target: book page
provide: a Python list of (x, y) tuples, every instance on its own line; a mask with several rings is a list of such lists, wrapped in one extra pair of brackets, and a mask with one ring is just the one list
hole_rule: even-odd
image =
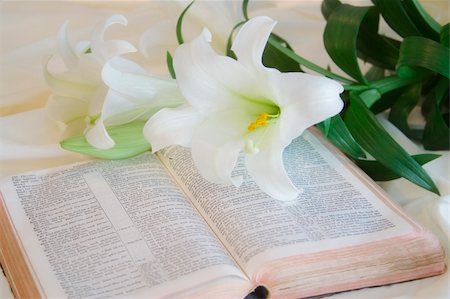
[[(180, 147), (174, 147), (163, 153), (165, 162), (178, 179), (219, 236), (244, 269), (250, 271), (262, 262), (273, 259), (347, 246), (360, 244), (410, 232), (413, 228), (412, 224), (397, 215), (396, 208), (392, 209), (377, 190), (372, 190), (348, 168), (348, 163), (343, 163), (333, 154), (310, 132), (305, 132), (303, 136), (294, 141), (284, 152), (284, 159), (287, 170), (295, 185), (304, 190), (297, 199), (289, 202), (282, 202), (273, 199), (262, 193), (246, 173), (243, 158), (238, 163), (235, 175), (244, 175), (244, 183), (238, 188), (231, 186), (219, 186), (208, 182), (197, 173), (188, 150)], [(255, 258), (264, 253), (264, 258)]]
[(124, 296), (150, 290), (142, 295), (155, 297), (193, 286), (193, 281), (204, 283), (220, 276), (244, 276), (167, 172), (156, 156), (147, 153), (130, 159), (117, 161), (95, 161), (51, 170), (13, 176), (2, 185), (2, 191), (13, 223), (46, 296), (50, 297), (97, 298)]

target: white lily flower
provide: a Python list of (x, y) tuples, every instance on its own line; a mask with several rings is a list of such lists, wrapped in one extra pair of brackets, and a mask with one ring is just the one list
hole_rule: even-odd
[(191, 146), (193, 159), (201, 174), (212, 182), (238, 185), (242, 179), (231, 175), (241, 151), (246, 154), (246, 166), (249, 174), (260, 188), (269, 195), (280, 200), (291, 200), (297, 197), (299, 191), (293, 184), (287, 174), (283, 162), (283, 150), (307, 128), (340, 112), (344, 104), (338, 95), (344, 90), (341, 85), (330, 79), (302, 73), (282, 73), (275, 69), (266, 68), (262, 63), (262, 55), (269, 36), (276, 22), (267, 17), (255, 17), (246, 23), (237, 35), (232, 48), (238, 60), (216, 54), (210, 45), (211, 35), (207, 29), (198, 37), (191, 42), (180, 46), (176, 51), (174, 57), (174, 67), (181, 92), (189, 104), (173, 109), (163, 109), (150, 119), (144, 129), (144, 134), (151, 144), (153, 151), (175, 144)]
[(119, 56), (136, 50), (130, 43), (120, 40), (104, 40), (104, 32), (113, 24), (127, 25), (127, 19), (120, 15), (113, 15), (94, 29), (91, 40), (80, 42), (74, 49), (70, 44), (67, 32), (67, 21), (61, 28), (58, 35), (58, 45), (59, 53), (66, 67), (67, 71), (57, 74), (52, 74), (45, 68), (45, 75), (48, 83), (53, 93), (47, 105), (48, 110), (54, 118), (67, 124), (66, 135), (79, 135), (84, 133), (89, 144), (100, 149), (109, 149), (114, 147), (115, 143), (106, 130), (107, 126), (119, 125), (138, 120), (146, 120), (163, 107), (175, 107), (185, 102), (174, 80), (163, 78), (158, 78), (147, 73), (137, 64)]
[(113, 57), (136, 51), (135, 47), (123, 40), (104, 40), (104, 33), (113, 24), (127, 25), (127, 19), (121, 15), (113, 15), (94, 28), (90, 41), (80, 41), (75, 47), (71, 45), (68, 34), (68, 21), (63, 24), (58, 33), (57, 40), (58, 51), (66, 70), (58, 73), (50, 73), (48, 63), (44, 69), (44, 76), (52, 94), (47, 103), (47, 108), (51, 117), (66, 124), (66, 135), (70, 136), (80, 134), (92, 125), (99, 116), (109, 88), (103, 83), (101, 75), (104, 64)]
[(106, 132), (105, 126), (119, 125), (131, 122), (137, 120), (147, 120), (163, 107), (176, 107), (186, 102), (185, 101), (179, 90), (175, 80), (168, 78), (160, 78), (149, 74), (137, 64), (129, 60), (119, 57), (114, 57), (107, 62), (103, 68), (102, 73), (103, 82), (109, 87), (101, 112), (100, 116), (96, 121), (94, 126), (86, 132), (86, 139), (92, 146), (102, 149), (108, 149), (113, 147), (115, 143)]

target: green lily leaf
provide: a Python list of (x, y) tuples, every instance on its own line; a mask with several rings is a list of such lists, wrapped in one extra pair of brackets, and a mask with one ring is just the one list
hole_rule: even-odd
[(268, 42), (271, 45), (282, 53), (298, 63), (299, 64), (313, 71), (340, 82), (351, 85), (356, 82), (349, 79), (339, 75), (332, 72), (328, 69), (323, 68), (319, 66), (300, 56), (286, 46), (285, 44), (278, 41), (272, 36), (270, 36)]
[(397, 75), (391, 75), (379, 80), (370, 83), (371, 88), (377, 89), (380, 94), (382, 95), (388, 92), (393, 91), (397, 89), (405, 87), (411, 84), (415, 84), (424, 80), (428, 78), (428, 74), (424, 74), (423, 72), (419, 72), (414, 75), (415, 76), (401, 77)]
[(409, 125), (407, 121), (409, 115), (412, 110), (418, 103), (420, 99), (421, 95), (421, 84), (409, 85), (402, 94), (395, 102), (392, 106), (389, 115), (389, 121), (395, 125), (399, 129), (407, 136), (412, 139), (421, 140), (422, 136), (422, 130), (412, 130)]
[(193, 4), (196, 1), (194, 0), (183, 10), (179, 17), (177, 21), (176, 28), (176, 34), (177, 40), (180, 45), (184, 43), (184, 41), (182, 33), (182, 26), (184, 17), (187, 12)]
[(249, 0), (243, 0), (242, 5), (242, 11), (244, 18), (246, 21), (249, 20), (248, 12), (248, 8)]
[(383, 17), (390, 27), (402, 37), (413, 36), (422, 36), (422, 34), (414, 22), (410, 17), (403, 4), (404, 0), (372, 0), (383, 16)]
[(374, 115), (365, 105), (357, 94), (350, 92), (350, 104), (345, 113), (345, 122), (349, 130), (357, 142), (380, 163), (392, 171), (414, 183), (439, 195), (439, 191), (432, 180), (425, 171), (386, 131), (379, 123)]
[[(300, 72), (302, 71), (299, 64), (294, 60), (288, 56), (284, 54), (270, 43), (268, 43), (265, 48), (262, 59), (264, 65), (268, 67), (275, 68), (282, 72)], [(271, 38), (275, 40), (289, 49), (292, 50), (291, 46), (282, 38), (274, 34), (271, 34)]]
[(404, 8), (411, 20), (422, 34), (423, 36), (434, 40), (439, 42), (439, 34), (441, 30), (441, 25), (432, 17), (426, 11), (419, 2), (418, 0), (404, 0), (403, 2)]
[[(387, 181), (395, 179), (400, 178), (400, 176), (377, 161), (373, 160), (354, 159), (354, 161), (357, 165), (359, 167), (375, 181)], [(440, 155), (432, 154), (420, 154), (411, 156), (418, 164), (423, 165), (440, 157)]]
[(404, 88), (399, 88), (382, 94), (381, 98), (370, 106), (370, 109), (375, 115), (384, 111), (391, 108), (392, 106), (398, 98), (399, 97), (400, 97), (403, 92)]
[[(448, 150), (450, 146), (450, 131), (448, 123), (446, 123), (444, 117), (441, 112), (441, 108), (446, 99), (448, 106), (449, 96), (449, 85), (450, 83), (448, 79), (443, 78), (437, 85), (434, 91), (434, 100), (431, 104), (430, 111), (424, 131), (423, 142), (425, 148), (431, 150)], [(448, 120), (448, 110), (446, 115)]]
[(384, 36), (378, 34), (379, 15), (375, 7), (356, 7), (349, 5), (344, 5), (336, 6), (332, 1), (322, 9), (325, 10), (334, 8), (333, 12), (326, 11), (324, 14), (330, 13), (324, 33), (324, 42), (327, 52), (337, 65), (354, 78), (365, 84), (364, 77), (360, 74), (359, 67), (356, 57), (384, 69), (394, 70), (398, 59), (399, 53), (400, 42), (391, 38)]
[[(367, 62), (384, 69), (395, 70), (395, 66), (397, 62), (399, 54), (400, 42), (394, 39), (381, 35), (377, 34), (364, 26), (363, 25), (358, 36), (358, 41), (357, 45), (358, 49), (358, 57), (362, 59)], [(374, 45), (378, 45), (375, 48)]]
[(426, 38), (415, 36), (411, 36), (409, 37), (405, 38), (401, 46), (399, 60), (396, 68), (397, 74), (401, 77), (408, 77), (417, 73), (416, 68), (423, 68), (440, 74), (450, 79), (450, 49), (432, 40)]
[(332, 143), (343, 152), (350, 156), (354, 158), (365, 158), (366, 156), (364, 152), (359, 145), (354, 139), (344, 122), (339, 114), (326, 120), (330, 123), (329, 124), (328, 129), (325, 122), (317, 124), (317, 126)]
[(450, 48), (450, 23), (449, 23), (444, 26), (443, 26), (441, 31), (440, 34), (440, 40), (441, 44), (448, 48)]
[[(379, 95), (381, 95), (380, 99), (376, 100), (375, 96), (372, 101), (368, 101), (370, 105), (367, 105), (374, 114), (377, 114), (391, 108), (394, 103), (403, 92), (406, 87), (412, 84), (415, 84), (422, 81), (424, 78), (420, 73), (420, 76), (409, 78), (401, 78), (396, 75), (392, 75), (378, 79), (370, 82), (371, 88), (377, 90)], [(365, 103), (368, 103), (367, 99), (365, 99)], [(373, 95), (376, 96), (375, 91)]]
[(322, 127), (321, 128), (322, 132), (327, 136), (329, 135), (329, 133), (332, 123), (332, 117), (325, 120), (318, 124)]
[(361, 99), (365, 104), (369, 108), (381, 98), (381, 96), (380, 92), (376, 89), (372, 88), (362, 92), (359, 95)]
[(367, 80), (363, 75), (358, 64), (357, 57), (357, 39), (360, 28), (364, 20), (368, 26), (370, 25), (375, 32), (377, 31), (378, 21), (378, 15), (375, 7), (355, 7), (343, 4), (334, 9), (328, 19), (323, 36), (324, 43), (326, 50), (335, 63), (346, 73), (360, 82), (367, 84)]
[(168, 69), (172, 79), (176, 79), (176, 76), (175, 71), (173, 65), (173, 59), (170, 53), (170, 52), (167, 51), (166, 56), (166, 61)]
[(385, 71), (384, 69), (377, 66), (373, 66), (366, 72), (365, 76), (368, 81), (374, 81), (383, 79), (385, 76)]
[(337, 7), (341, 5), (341, 2), (338, 0), (323, 0), (321, 6), (321, 12), (325, 19), (328, 20), (328, 19), (331, 14)]
[(443, 77), (439, 76), (434, 76), (429, 78), (429, 79), (422, 82), (423, 86), (422, 87), (422, 95), (424, 98), (423, 102), (421, 104), (421, 114), (427, 119), (431, 112), (431, 110), (432, 106), (435, 101), (435, 89), (441, 78)]
[(116, 144), (113, 148), (105, 150), (92, 147), (86, 140), (84, 136), (75, 137), (64, 140), (60, 143), (61, 147), (67, 150), (84, 154), (103, 159), (122, 159), (131, 157), (152, 149), (150, 145), (143, 136), (143, 128), (146, 122), (140, 121), (136, 121), (130, 123), (118, 126), (114, 126), (107, 128), (109, 134)]

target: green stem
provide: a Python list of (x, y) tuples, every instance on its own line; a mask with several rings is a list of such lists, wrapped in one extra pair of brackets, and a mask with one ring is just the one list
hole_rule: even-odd
[(346, 78), (336, 74), (315, 64), (304, 58), (300, 56), (291, 50), (285, 47), (278, 42), (274, 38), (270, 37), (268, 42), (278, 50), (287, 56), (303, 66), (311, 70), (330, 78), (350, 85), (355, 83), (355, 82)]
[(377, 89), (380, 94), (384, 94), (388, 92), (405, 86), (419, 82), (423, 80), (425, 76), (417, 76), (409, 78), (401, 78), (396, 75), (392, 75), (392, 76), (387, 77), (380, 80), (376, 81), (370, 83), (370, 88), (374, 88)]
[(426, 74), (409, 78), (401, 78), (396, 75), (389, 76), (377, 81), (370, 82), (369, 85), (360, 85), (353, 81), (332, 72), (319, 66), (300, 56), (277, 41), (274, 38), (270, 37), (268, 42), (282, 53), (303, 66), (311, 70), (330, 78), (344, 83), (344, 89), (347, 91), (352, 91), (361, 92), (370, 89), (376, 89), (381, 95), (393, 90), (412, 84), (422, 81), (426, 76)]
[(356, 92), (360, 91), (364, 91), (368, 89), (369, 87), (365, 85), (354, 84), (350, 84), (348, 85), (344, 85), (344, 90), (349, 91), (356, 91)]
[(369, 85), (365, 85), (353, 84), (344, 85), (344, 89), (347, 91), (351, 91), (362, 92), (366, 90), (372, 89), (376, 89), (380, 94), (384, 94), (390, 91), (412, 84), (423, 81), (426, 76), (418, 76), (410, 78), (401, 78), (396, 75), (393, 75), (379, 80), (370, 82)]
[(179, 17), (177, 21), (176, 28), (176, 35), (179, 46), (180, 45), (184, 43), (184, 41), (182, 33), (182, 27), (183, 19), (185, 15), (194, 2), (196, 0), (193, 0), (182, 12)]
[(242, 4), (242, 9), (243, 15), (245, 19), (245, 21), (248, 21), (249, 20), (248, 13), (248, 8), (249, 0), (244, 0)]

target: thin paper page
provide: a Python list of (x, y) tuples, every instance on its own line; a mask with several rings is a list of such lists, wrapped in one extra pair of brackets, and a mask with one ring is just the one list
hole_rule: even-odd
[(246, 173), (242, 159), (234, 173), (244, 175), (244, 181), (240, 188), (229, 186), (219, 186), (208, 182), (196, 172), (188, 150), (178, 147), (169, 150), (164, 154), (170, 158), (166, 162), (194, 199), (199, 208), (233, 254), (247, 269), (255, 267), (262, 260), (248, 264), (252, 259), (263, 252), (269, 260), (299, 254), (359, 244), (409, 232), (413, 228), (408, 222), (397, 216), (393, 217), (395, 213), (373, 193), (340, 161), (310, 133), (306, 132), (303, 138), (299, 138), (286, 149), (284, 157), (288, 172), (297, 186), (305, 190), (296, 200), (289, 202), (281, 202), (270, 198), (259, 190)]
[[(60, 297), (95, 298), (127, 295), (148, 289), (153, 296), (177, 291), (177, 286), (191, 287), (183, 282), (183, 278), (192, 276), (200, 283), (221, 275), (238, 275), (237, 267), (192, 206), (154, 155), (146, 154), (134, 158), (118, 161), (96, 161), (48, 171), (13, 176), (2, 187), (9, 211), (35, 271), (40, 278), (47, 296)], [(169, 283), (170, 287), (164, 288)]]

